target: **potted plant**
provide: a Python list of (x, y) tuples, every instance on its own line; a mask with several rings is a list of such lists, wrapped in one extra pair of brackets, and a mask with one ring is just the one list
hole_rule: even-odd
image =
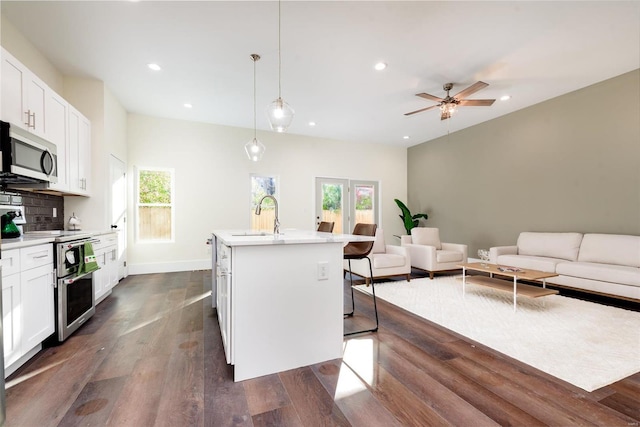
[(419, 218), (428, 219), (428, 215), (425, 213), (421, 213), (412, 215), (410, 211), (404, 203), (398, 199), (394, 199), (394, 200), (400, 209), (402, 214), (398, 216), (401, 218), (401, 219), (408, 235), (411, 235), (411, 230), (419, 225)]

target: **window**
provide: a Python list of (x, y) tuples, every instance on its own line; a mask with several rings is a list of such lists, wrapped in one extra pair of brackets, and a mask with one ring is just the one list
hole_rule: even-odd
[(166, 242), (173, 241), (174, 233), (174, 169), (139, 168), (137, 172), (137, 209), (136, 236), (139, 241), (160, 242)]
[(277, 178), (274, 176), (251, 175), (251, 211), (250, 215), (251, 221), (251, 229), (258, 230), (273, 231), (275, 216), (275, 205), (272, 199), (265, 199), (262, 203), (262, 210), (260, 215), (255, 215), (255, 211), (258, 204), (264, 196), (269, 195), (277, 197)]
[(375, 181), (368, 181), (318, 177), (316, 181), (316, 226), (321, 221), (334, 222), (334, 233), (350, 233), (356, 223), (379, 224), (380, 219), (379, 210), (379, 183)]

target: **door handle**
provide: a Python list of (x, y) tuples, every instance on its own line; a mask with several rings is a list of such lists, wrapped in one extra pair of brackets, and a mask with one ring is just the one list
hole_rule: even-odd
[(114, 224), (113, 223), (110, 227), (113, 229), (116, 229), (118, 226)]

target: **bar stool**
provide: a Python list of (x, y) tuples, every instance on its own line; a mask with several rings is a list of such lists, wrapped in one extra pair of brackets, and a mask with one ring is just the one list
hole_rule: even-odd
[(334, 226), (334, 222), (328, 222), (322, 221), (318, 226), (317, 232), (325, 232), (332, 233), (333, 231)]
[[(344, 336), (352, 335), (367, 332), (377, 332), (379, 323), (377, 309), (375, 291), (375, 287), (372, 270), (371, 261), (368, 256), (374, 245), (374, 241), (366, 242), (350, 242), (343, 248), (343, 258), (348, 261), (352, 301), (352, 312), (343, 314), (346, 317), (354, 316), (355, 306), (353, 290), (353, 279), (351, 271), (351, 260), (360, 259), (367, 259), (369, 263), (370, 277), (371, 282), (374, 308), (376, 323), (375, 328), (345, 333)], [(375, 237), (377, 226), (376, 224), (367, 224), (357, 223), (352, 234), (357, 235), (368, 236)]]

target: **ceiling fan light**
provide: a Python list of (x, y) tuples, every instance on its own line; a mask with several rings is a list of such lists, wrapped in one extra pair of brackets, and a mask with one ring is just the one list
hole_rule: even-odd
[(445, 103), (440, 106), (441, 111), (443, 114), (447, 114), (449, 116), (453, 114), (457, 111), (457, 105), (454, 103)]
[(267, 108), (267, 116), (271, 129), (277, 132), (285, 132), (291, 124), (295, 113), (293, 109), (284, 101), (280, 97), (272, 102)]
[(254, 137), (253, 139), (245, 144), (245, 151), (250, 160), (256, 162), (261, 160), (266, 150), (266, 148), (258, 139)]

